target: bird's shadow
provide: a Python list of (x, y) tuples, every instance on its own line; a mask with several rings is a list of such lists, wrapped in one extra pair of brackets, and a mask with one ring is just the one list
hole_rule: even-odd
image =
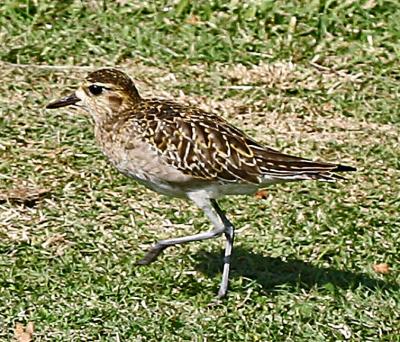
[[(279, 290), (282, 286), (293, 288), (295, 292), (299, 289), (310, 289), (315, 286), (322, 287), (334, 292), (335, 288), (352, 289), (362, 286), (369, 290), (386, 289), (397, 291), (400, 289), (399, 284), (387, 282), (383, 280), (371, 278), (367, 274), (341, 270), (314, 266), (309, 263), (295, 259), (284, 260), (281, 258), (265, 256), (251, 252), (242, 247), (237, 246), (234, 251), (230, 278), (243, 277), (254, 281), (261, 285), (262, 289), (269, 293), (273, 293)], [(219, 252), (209, 252), (201, 250), (193, 256), (196, 262), (196, 269), (209, 276), (216, 276), (221, 273), (223, 255)]]

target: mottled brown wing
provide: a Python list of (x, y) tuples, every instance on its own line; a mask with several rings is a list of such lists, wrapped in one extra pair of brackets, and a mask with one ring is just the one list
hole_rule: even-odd
[(246, 142), (246, 136), (240, 131), (229, 125), (221, 118), (215, 115), (206, 113), (198, 109), (166, 101), (158, 101), (154, 100), (143, 103), (144, 108), (138, 108), (137, 112), (144, 116), (139, 122), (144, 139), (154, 146), (163, 156), (166, 161), (184, 173), (199, 178), (210, 180), (221, 180), (231, 182), (250, 182), (255, 183), (259, 182), (260, 171), (253, 154)]
[(174, 166), (185, 174), (189, 174), (195, 177), (210, 180), (220, 180), (228, 182), (262, 183), (265, 176), (288, 179), (304, 175), (304, 179), (315, 178), (321, 173), (326, 173), (334, 170), (337, 166), (332, 164), (313, 162), (305, 159), (284, 154), (272, 149), (261, 146), (243, 132), (216, 115), (206, 113), (198, 109), (179, 105), (175, 103), (166, 101), (146, 101), (146, 110), (139, 110), (146, 116), (143, 121), (143, 137), (153, 145), (163, 156), (167, 162)]

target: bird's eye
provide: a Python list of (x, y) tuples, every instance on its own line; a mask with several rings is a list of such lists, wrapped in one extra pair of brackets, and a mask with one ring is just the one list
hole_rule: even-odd
[(91, 94), (96, 95), (100, 95), (102, 93), (104, 88), (102, 86), (96, 85), (90, 85), (88, 88)]

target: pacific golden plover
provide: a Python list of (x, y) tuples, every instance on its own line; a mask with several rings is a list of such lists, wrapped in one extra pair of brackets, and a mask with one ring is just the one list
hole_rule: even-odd
[(225, 255), (223, 261), (223, 273), (218, 296), (223, 297), (227, 292), (229, 272), (234, 239), (234, 228), (215, 201), (226, 195), (251, 194), (261, 187), (274, 183), (312, 179), (330, 181), (340, 178), (335, 172), (354, 171), (353, 167), (313, 161), (285, 154), (260, 144), (220, 117), (190, 106), (183, 105), (167, 100), (145, 99), (140, 96), (131, 78), (120, 70), (109, 68), (105, 68), (90, 73), (74, 93), (49, 104), (46, 108), (56, 108), (72, 105), (82, 107), (90, 113), (93, 119), (96, 140), (103, 153), (118, 170), (155, 191), (170, 196), (188, 198), (201, 208), (215, 227), (211, 231), (157, 242), (137, 264), (146, 265), (154, 261), (164, 249), (173, 245), (213, 238), (224, 234), (226, 238)]

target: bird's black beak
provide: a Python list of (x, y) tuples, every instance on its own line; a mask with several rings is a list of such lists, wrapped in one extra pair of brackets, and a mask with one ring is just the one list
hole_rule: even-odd
[(49, 103), (46, 107), (48, 109), (52, 109), (73, 105), (80, 101), (80, 100), (74, 93), (70, 95), (62, 98), (53, 102)]

